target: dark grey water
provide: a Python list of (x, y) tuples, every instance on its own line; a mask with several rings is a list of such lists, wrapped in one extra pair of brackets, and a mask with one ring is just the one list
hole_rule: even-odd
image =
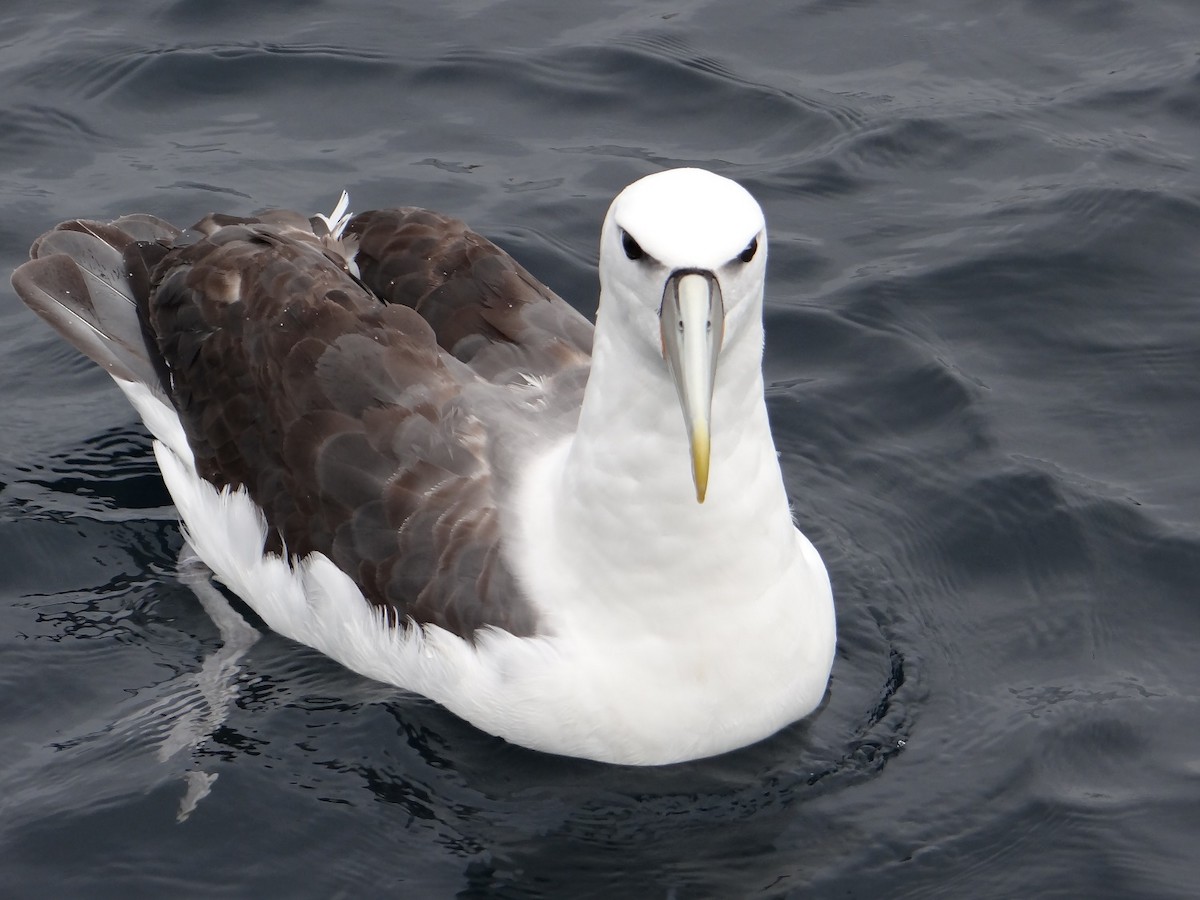
[(594, 307), (595, 234), (610, 197), (631, 179), (670, 164), (700, 164), (742, 181), (762, 200), (771, 226), (767, 362), (772, 415), (798, 517), (830, 565), (842, 635), (828, 702), (815, 717), (761, 745), (714, 760), (650, 771), (608, 767), (525, 752), (482, 734), (425, 701), (396, 695), (268, 632), (245, 652), (223, 646), (216, 624), (174, 574), (180, 535), (141, 427), (107, 377), (53, 337), (5, 288), (0, 331), (0, 867), (6, 896), (185, 897), (1190, 897), (1200, 893), (1200, 476), (1200, 6), (1190, 0), (651, 2), (148, 2), (77, 4), (8, 0), (0, 18), (0, 268), (16, 266), (33, 237), (62, 218), (146, 211), (187, 223), (214, 209), (242, 214), (271, 204), (327, 211), (344, 185), (356, 207), (426, 204), (464, 216), (584, 310)]

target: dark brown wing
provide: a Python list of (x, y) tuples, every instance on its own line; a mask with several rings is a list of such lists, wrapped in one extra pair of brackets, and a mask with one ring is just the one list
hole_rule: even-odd
[[(68, 221), (40, 238), (12, 279), (20, 297), (85, 354), (118, 378), (161, 386), (178, 409), (201, 475), (219, 486), (244, 486), (263, 509), (271, 529), (270, 548), (298, 555), (320, 550), (358, 582), (367, 598), (397, 621), (409, 617), (467, 635), (488, 624), (526, 635), (536, 629), (534, 610), (521, 598), (501, 551), (498, 504), (530, 444), (571, 426), (587, 371), (592, 326), (500, 250), (455, 220), (419, 210), (370, 212), (355, 219), (345, 244), (318, 238), (310, 221), (296, 213), (272, 212), (255, 219), (211, 215), (186, 233), (150, 216), (128, 216), (110, 223)], [(525, 399), (530, 375), (558, 402), (533, 405)], [(362, 281), (350, 274), (342, 251), (358, 242)]]
[(356, 258), (364, 284), (385, 301), (413, 308), (429, 322), (441, 347), (468, 365), (482, 377), (496, 383), (512, 383), (530, 376), (547, 378), (573, 366), (586, 365), (591, 356), (592, 323), (529, 274), (507, 254), (458, 220), (423, 209), (403, 208), (362, 213), (352, 220), (346, 232), (359, 240)]
[[(171, 393), (186, 428), (200, 474), (217, 485), (245, 485), (290, 554), (322, 551), (359, 584), (368, 598), (398, 619), (409, 617), (466, 635), (487, 624), (525, 635), (537, 629), (533, 609), (522, 598), (501, 552), (495, 489), (488, 460), (489, 436), (463, 400), (463, 387), (477, 388), (483, 379), (513, 380), (520, 373), (544, 375), (586, 362), (591, 325), (496, 248), (457, 222), (419, 211), (369, 213), (355, 220), (363, 279), (390, 303), (382, 302), (345, 271), (311, 233), (287, 224), (209, 219), (196, 228), (206, 236), (169, 254), (157, 271), (149, 307), (149, 321), (171, 373)], [(439, 351), (439, 339), (459, 360)]]

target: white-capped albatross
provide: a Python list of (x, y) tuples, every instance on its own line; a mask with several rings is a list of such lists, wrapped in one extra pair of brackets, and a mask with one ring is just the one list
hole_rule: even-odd
[(761, 360), (766, 236), (761, 208), (742, 186), (704, 170), (676, 168), (630, 184), (611, 204), (600, 238), (600, 300), (596, 328), (498, 248), (450, 217), (410, 208), (312, 218), (278, 211), (251, 218), (211, 215), (186, 232), (148, 215), (64, 223), (38, 239), (12, 281), (21, 299), (115, 379), (155, 437), (154, 451), (190, 543), (213, 572), (278, 632), (327, 654), (358, 673), (428, 696), (487, 732), (538, 750), (627, 764), (661, 764), (713, 755), (755, 742), (810, 713), (824, 697), (836, 631), (829, 580), (817, 551), (793, 523), (767, 416)]

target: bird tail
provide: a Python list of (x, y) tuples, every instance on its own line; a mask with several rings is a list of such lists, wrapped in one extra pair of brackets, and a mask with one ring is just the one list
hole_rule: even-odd
[(168, 378), (164, 361), (145, 323), (151, 272), (182, 232), (164, 221), (148, 215), (130, 215), (108, 223), (79, 220), (66, 221), (37, 239), (30, 249), (30, 260), (19, 267), (12, 276), (12, 285), (22, 300), (66, 339), (118, 381), (145, 385), (165, 395)]

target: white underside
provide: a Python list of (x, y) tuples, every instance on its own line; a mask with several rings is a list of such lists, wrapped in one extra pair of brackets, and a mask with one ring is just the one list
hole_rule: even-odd
[[(646, 625), (646, 614), (623, 603), (604, 608), (556, 592), (579, 577), (544, 558), (521, 579), (547, 627), (539, 636), (520, 638), (499, 630), (484, 630), (471, 643), (435, 626), (389, 627), (350, 578), (321, 553), (290, 562), (262, 551), (268, 529), (262, 512), (243, 490), (219, 491), (198, 476), (178, 417), (164, 397), (147, 386), (117, 380), (155, 437), (155, 454), (191, 544), (218, 579), (248, 603), (274, 631), (319, 650), (358, 673), (427, 696), (483, 730), (533, 749), (626, 764), (662, 764), (712, 755), (757, 741), (814, 710), (824, 694), (834, 648), (833, 606), (827, 574), (813, 546), (797, 531), (789, 568), (759, 595), (732, 598), (705, 585), (685, 592), (695, 603)], [(527, 501), (529, 527), (538, 527), (536, 480)], [(558, 449), (538, 464), (549, 467), (561, 461)]]

